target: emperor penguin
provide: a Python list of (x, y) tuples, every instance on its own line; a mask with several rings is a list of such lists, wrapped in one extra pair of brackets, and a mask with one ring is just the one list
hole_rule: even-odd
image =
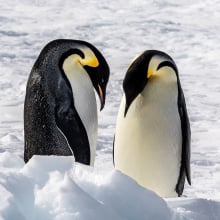
[(115, 168), (121, 171), (134, 179), (141, 185), (155, 192), (162, 197), (175, 197), (181, 195), (184, 188), (185, 178), (187, 178), (189, 184), (191, 184), (190, 169), (190, 148), (191, 136), (190, 125), (186, 107), (184, 95), (181, 86), (177, 67), (173, 59), (167, 54), (161, 51), (153, 50), (148, 50), (144, 52), (133, 61), (128, 69), (123, 82), (123, 88), (124, 94), (120, 106), (118, 114), (114, 143), (114, 162)]
[(84, 164), (93, 166), (95, 158), (97, 137), (97, 104), (94, 90), (96, 91), (100, 99), (102, 111), (105, 104), (106, 87), (109, 77), (109, 68), (105, 59), (98, 49), (89, 43), (84, 41), (65, 39), (58, 39), (49, 43), (43, 48), (32, 69), (27, 83), (24, 107), (24, 161), (27, 162), (34, 155), (60, 155), (65, 156), (74, 155), (75, 161)]

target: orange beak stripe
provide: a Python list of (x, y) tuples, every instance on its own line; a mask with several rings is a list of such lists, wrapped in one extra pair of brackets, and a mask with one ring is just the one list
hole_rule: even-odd
[(104, 100), (104, 99), (102, 90), (99, 84), (98, 87), (101, 101), (102, 104)]

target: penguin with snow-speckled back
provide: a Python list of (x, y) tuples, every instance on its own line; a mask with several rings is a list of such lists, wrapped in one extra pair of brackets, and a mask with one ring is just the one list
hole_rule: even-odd
[(176, 65), (172, 58), (164, 52), (154, 50), (150, 50), (144, 52), (134, 60), (128, 69), (123, 83), (124, 95), (122, 99), (118, 115), (114, 143), (114, 160), (115, 168), (132, 177), (141, 185), (154, 191), (163, 197), (174, 197), (182, 194), (184, 188), (185, 176), (191, 184), (190, 173), (190, 126), (185, 103), (184, 95), (181, 86)]
[(109, 68), (107, 63), (103, 56), (94, 46), (87, 42), (83, 41), (59, 39), (51, 42), (44, 47), (34, 65), (30, 74), (26, 90), (26, 94), (24, 108), (24, 138), (25, 136), (24, 159), (26, 163), (33, 155), (74, 155), (76, 161), (82, 163), (90, 165), (94, 165), (97, 137), (97, 108), (94, 90), (95, 89), (100, 97), (101, 105), (101, 109), (104, 107), (105, 101), (106, 88), (109, 76)]

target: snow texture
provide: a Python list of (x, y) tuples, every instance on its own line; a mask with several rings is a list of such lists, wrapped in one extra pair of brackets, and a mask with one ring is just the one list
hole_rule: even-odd
[[(220, 4), (218, 0), (208, 1), (178, 0), (151, 0), (147, 1), (135, 0), (126, 1), (122, 0), (114, 1), (98, 0), (58, 0), (50, 1), (34, 0), (6, 1), (0, 0), (0, 80), (0, 210), (0, 220), (41, 219), (114, 219), (173, 219), (216, 220), (220, 219), (220, 109), (220, 76), (219, 72), (220, 66), (219, 58), (220, 44)], [(186, 185), (183, 198), (163, 200), (151, 192), (138, 186), (134, 181), (113, 169), (112, 156), (112, 145), (117, 114), (122, 94), (122, 81), (126, 71), (132, 59), (146, 49), (155, 49), (165, 51), (174, 59), (179, 69), (181, 83), (184, 91), (190, 119), (192, 132), (192, 155), (191, 159), (192, 177), (192, 186)], [(96, 160), (94, 169), (74, 164), (73, 159), (38, 157), (33, 158), (26, 166), (23, 161), (23, 104), (27, 79), (35, 60), (46, 43), (56, 38), (65, 38), (85, 40), (95, 45), (103, 54), (107, 60), (111, 69), (111, 75), (107, 90), (106, 105), (103, 111), (99, 115), (99, 135)]]

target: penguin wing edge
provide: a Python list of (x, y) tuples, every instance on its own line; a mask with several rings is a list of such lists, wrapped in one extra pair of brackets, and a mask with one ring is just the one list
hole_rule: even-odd
[(190, 165), (191, 145), (191, 134), (189, 118), (188, 117), (186, 105), (184, 95), (182, 90), (180, 86), (179, 88), (178, 105), (178, 106), (181, 123), (182, 137), (182, 153), (181, 160), (180, 173), (176, 188), (176, 190), (179, 196), (181, 195), (184, 187), (185, 177), (186, 176), (188, 182), (191, 186), (191, 174)]
[(65, 137), (74, 155), (76, 162), (84, 163), (85, 164), (90, 165), (90, 149), (89, 142), (86, 130), (75, 108), (74, 107), (70, 108), (69, 109), (64, 111), (63, 107), (57, 106), (56, 111), (55, 109), (56, 121), (57, 127), (59, 128)]

